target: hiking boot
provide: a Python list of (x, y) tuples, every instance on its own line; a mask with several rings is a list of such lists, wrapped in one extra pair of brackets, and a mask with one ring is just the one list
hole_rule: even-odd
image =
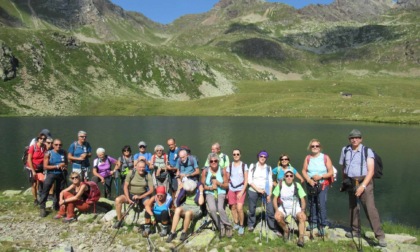
[(63, 219), (63, 223), (70, 223), (76, 221), (76, 218), (72, 217), (70, 218), (65, 218)]
[(180, 237), (180, 241), (182, 242), (186, 240), (187, 238), (187, 233), (182, 232)]
[(288, 242), (289, 236), (290, 235), (289, 232), (284, 232), (283, 236), (283, 240), (286, 244)]
[(115, 229), (119, 229), (122, 225), (122, 221), (118, 221), (114, 223), (113, 228)]
[(238, 235), (242, 236), (243, 234), (244, 236), (244, 227), (243, 226), (239, 226), (238, 233)]
[(297, 245), (300, 247), (304, 247), (304, 237), (302, 236), (301, 235), (298, 239)]
[(325, 236), (325, 230), (322, 226), (319, 230), (318, 228), (318, 232), (319, 236)]
[(248, 232), (253, 232), (254, 231), (254, 227), (250, 226), (249, 228), (248, 226)]
[(64, 216), (58, 214), (53, 217), (55, 219), (62, 219)]
[(36, 198), (33, 203), (33, 206), (38, 206), (39, 204), (39, 202)]
[(162, 237), (165, 237), (168, 233), (168, 225), (162, 225), (162, 229), (160, 233), (161, 238)]
[(166, 243), (170, 243), (172, 240), (176, 238), (177, 234), (176, 232), (174, 233), (171, 232), (166, 240)]
[(358, 238), (360, 237), (360, 233), (354, 231), (352, 232), (346, 232), (345, 237), (350, 238), (354, 238), (352, 237)]
[(381, 247), (387, 247), (387, 242), (386, 244), (385, 238), (379, 238), (378, 241), (378, 245)]
[(142, 236), (146, 238), (149, 236), (150, 230), (150, 226), (149, 225), (145, 225), (144, 227), (144, 231), (142, 232)]
[(226, 236), (227, 238), (231, 238), (232, 237), (232, 233), (233, 231), (231, 226), (228, 226), (225, 228), (226, 232)]
[(239, 230), (240, 226), (238, 224), (234, 224), (233, 230)]
[(276, 230), (277, 231), (273, 231), (276, 236), (279, 237), (283, 237), (282, 233), (280, 231)]
[(223, 227), (221, 227), (220, 232), (220, 237), (224, 237), (226, 234), (226, 229)]
[(40, 211), (40, 217), (46, 217), (47, 215), (47, 213), (45, 208), (41, 208)]

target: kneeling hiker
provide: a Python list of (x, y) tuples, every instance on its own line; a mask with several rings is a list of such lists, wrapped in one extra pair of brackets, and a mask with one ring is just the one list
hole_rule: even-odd
[(177, 192), (175, 205), (177, 206), (173, 217), (171, 231), (166, 241), (168, 243), (172, 241), (177, 236), (176, 229), (180, 218), (184, 218), (183, 231), (179, 240), (184, 241), (187, 237), (187, 231), (191, 222), (193, 218), (200, 215), (201, 211), (200, 206), (204, 204), (204, 189), (202, 185), (198, 185), (198, 190), (197, 188), (197, 184), (194, 180), (186, 179), (185, 178), (183, 182), (178, 181), (178, 192)]
[(166, 188), (163, 186), (158, 186), (156, 189), (156, 196), (151, 198), (150, 200), (146, 202), (145, 207), (145, 228), (143, 233), (143, 237), (147, 237), (150, 232), (150, 224), (155, 225), (157, 221), (162, 223), (162, 230), (159, 236), (163, 237), (167, 235), (168, 231), (168, 226), (170, 219), (169, 209), (172, 202), (172, 197), (166, 193)]
[(131, 170), (127, 175), (126, 179), (124, 183), (124, 195), (117, 197), (115, 201), (117, 216), (117, 221), (114, 225), (114, 228), (119, 228), (122, 224), (122, 214), (121, 212), (123, 203), (136, 204), (140, 204), (140, 208), (144, 208), (145, 201), (149, 200), (154, 191), (152, 178), (151, 175), (146, 173), (146, 161), (140, 159), (136, 164), (135, 169)]
[[(273, 203), (275, 210), (275, 219), (280, 226), (284, 232), (283, 238), (285, 242), (289, 237), (289, 227), (285, 224), (285, 219), (290, 215), (299, 222), (299, 237), (297, 245), (303, 248), (304, 244), (304, 236), (306, 216), (304, 212), (306, 207), (306, 203), (305, 198), (306, 194), (302, 187), (299, 183), (293, 182), (294, 175), (292, 169), (285, 172), (284, 179), (281, 184), (277, 185), (273, 192), (274, 198)], [(280, 204), (279, 206), (278, 199), (280, 196)], [(292, 228), (292, 232), (295, 230)], [(291, 235), (293, 236), (293, 232)]]
[(60, 209), (56, 216), (53, 218), (58, 219), (62, 219), (66, 214), (66, 218), (62, 222), (71, 222), (76, 220), (74, 210), (76, 208), (81, 212), (88, 212), (91, 207), (92, 203), (96, 202), (100, 196), (100, 192), (98, 186), (93, 182), (81, 182), (81, 174), (77, 172), (71, 172), (70, 179), (72, 183), (69, 187), (61, 191), (59, 198)]

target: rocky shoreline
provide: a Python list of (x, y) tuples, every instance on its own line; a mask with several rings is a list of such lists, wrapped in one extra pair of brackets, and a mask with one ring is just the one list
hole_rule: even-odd
[[(1, 213), (0, 222), (0, 251), (122, 251), (172, 251), (175, 247), (181, 251), (253, 251), (262, 249), (259, 237), (259, 225), (254, 230), (255, 237), (254, 242), (255, 246), (249, 246), (249, 240), (246, 246), (241, 243), (242, 237), (236, 235), (231, 239), (224, 238), (219, 239), (216, 232), (208, 228), (199, 233), (182, 246), (176, 247), (179, 243), (178, 237), (172, 243), (168, 243), (156, 233), (150, 235), (150, 243), (140, 235), (139, 230), (144, 221), (143, 212), (135, 216), (134, 210), (130, 212), (125, 221), (125, 225), (118, 231), (112, 228), (116, 213), (113, 209), (114, 202), (101, 198), (97, 205), (96, 214), (82, 214), (78, 216), (78, 221), (69, 224), (53, 219), (55, 212), (50, 209), (52, 202), (47, 202), (48, 217), (40, 218), (38, 208), (34, 207), (30, 199), (30, 189), (24, 192), (17, 190), (6, 190), (0, 197), (0, 209)], [(389, 247), (385, 248), (374, 247), (384, 251), (420, 251), (420, 246), (415, 245), (418, 238), (403, 234), (387, 234), (386, 239)], [(341, 227), (332, 227), (327, 230), (325, 241), (337, 244), (342, 241), (350, 241), (344, 236), (345, 230)], [(364, 246), (375, 246), (372, 232), (368, 231), (363, 241)], [(268, 231), (269, 241), (280, 239), (273, 232)], [(195, 230), (199, 227), (203, 220), (198, 220), (195, 224)], [(310, 244), (309, 233), (305, 237), (305, 244)], [(263, 229), (263, 242), (267, 235)], [(115, 236), (115, 240), (111, 243), (113, 236)], [(131, 225), (134, 221), (138, 225)], [(320, 241), (317, 237), (314, 241)]]

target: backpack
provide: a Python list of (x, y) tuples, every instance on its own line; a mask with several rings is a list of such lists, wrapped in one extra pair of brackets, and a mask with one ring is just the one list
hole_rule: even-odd
[[(163, 153), (164, 163), (167, 164), (168, 159), (168, 155), (165, 153)], [(153, 163), (154, 165), (156, 158), (156, 154), (154, 154), (153, 156), (152, 154), (151, 163)]]
[(21, 160), (24, 166), (26, 166), (26, 164), (28, 160), (28, 158), (29, 146), (25, 146), (25, 148), (22, 154)]
[[(364, 158), (366, 163), (367, 162), (368, 150), (369, 149), (373, 152), (374, 158), (374, 173), (373, 178), (380, 179), (383, 175), (383, 163), (381, 157), (372, 149), (366, 146), (363, 146), (362, 156), (364, 153)], [(345, 158), (347, 151), (348, 151), (348, 147), (351, 147), (351, 145), (347, 145), (344, 151), (344, 156)], [(361, 162), (361, 168), (360, 174), (362, 174), (363, 164), (363, 162)], [(345, 166), (346, 168), (345, 159), (344, 157), (344, 168)]]
[(82, 184), (84, 184), (88, 186), (89, 188), (89, 192), (88, 196), (85, 203), (92, 204), (98, 201), (101, 196), (101, 194), (98, 186), (95, 182), (91, 181), (82, 182)]
[[(243, 183), (245, 182), (243, 182), (236, 186), (233, 185), (230, 179), (229, 180), (229, 184), (233, 187), (231, 188), (237, 188), (245, 184)], [(229, 163), (229, 179), (231, 176), (232, 166), (233, 161), (230, 165)], [(242, 162), (242, 170), (244, 176), (245, 174), (245, 164), (246, 163)], [(245, 177), (244, 178), (245, 180)]]
[[(333, 166), (332, 165), (333, 171), (333, 176), (327, 179), (326, 179), (328, 186), (329, 184), (332, 188), (333, 181), (334, 183), (337, 179), (337, 169)], [(324, 161), (326, 167), (327, 165), (327, 159), (328, 155), (324, 154)], [(308, 166), (309, 164), (311, 155), (307, 155), (306, 160)], [(328, 170), (327, 171), (328, 173)]]

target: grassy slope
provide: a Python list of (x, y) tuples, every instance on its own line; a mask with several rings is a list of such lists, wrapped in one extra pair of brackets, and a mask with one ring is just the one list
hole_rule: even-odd
[[(107, 101), (88, 105), (81, 115), (177, 115), (200, 116), (261, 116), (341, 119), (361, 121), (404, 123), (420, 123), (420, 83), (415, 79), (354, 79), (345, 81), (325, 80), (288, 81), (282, 82), (275, 81), (271, 82), (249, 81), (237, 83), (238, 92), (233, 95), (181, 102), (167, 101), (158, 101), (151, 98), (143, 97), (121, 98), (115, 97)], [(340, 92), (348, 92), (353, 94), (352, 99), (341, 98)]]

